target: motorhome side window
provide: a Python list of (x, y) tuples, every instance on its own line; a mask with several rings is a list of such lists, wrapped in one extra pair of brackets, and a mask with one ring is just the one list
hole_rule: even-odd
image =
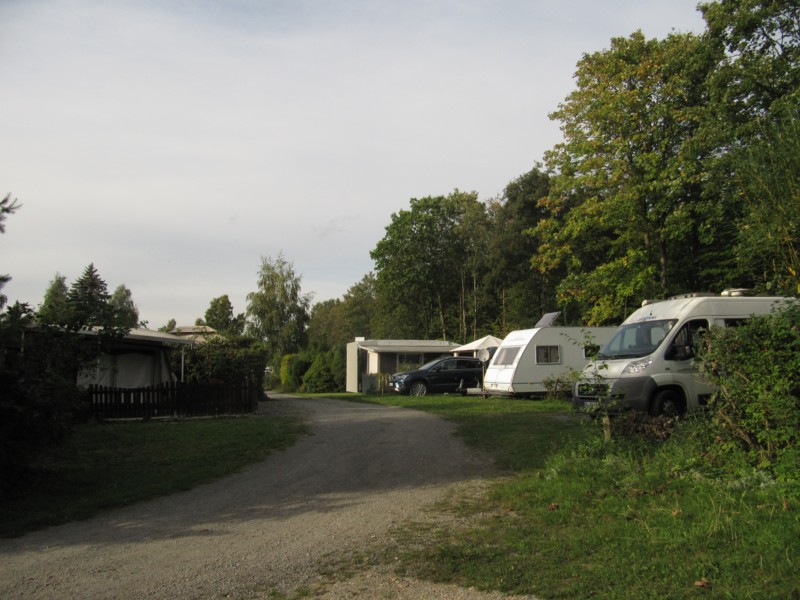
[(705, 319), (696, 319), (688, 322), (679, 330), (672, 342), (665, 358), (677, 360), (685, 360), (694, 356), (694, 348), (698, 345), (703, 334), (709, 331), (709, 322)]
[(536, 346), (536, 364), (560, 364), (560, 353), (559, 346)]
[(725, 318), (724, 323), (725, 327), (735, 327), (745, 323), (750, 319), (744, 318)]

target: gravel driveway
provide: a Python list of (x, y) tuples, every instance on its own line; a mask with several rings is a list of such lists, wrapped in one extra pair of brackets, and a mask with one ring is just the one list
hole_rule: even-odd
[(278, 592), (287, 596), (305, 592), (321, 598), (504, 598), (499, 594), (488, 594), (397, 577), (389, 567), (375, 567), (335, 582), (324, 575), (333, 565), (388, 539), (394, 530), (448, 493), (456, 485), (493, 474), (492, 462), (453, 436), (454, 425), (438, 417), (411, 410), (332, 400), (309, 400), (285, 397), (263, 403), (263, 410), (305, 414), (312, 432), (292, 447), (225, 479), (174, 495), (103, 514), (91, 520), (55, 527), (12, 540), (0, 540), (0, 598), (274, 598)]

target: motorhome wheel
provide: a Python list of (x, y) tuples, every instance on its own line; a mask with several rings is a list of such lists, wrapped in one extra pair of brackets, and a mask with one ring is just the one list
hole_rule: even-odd
[(678, 394), (672, 390), (662, 390), (657, 392), (652, 401), (650, 407), (650, 414), (653, 416), (663, 415), (673, 417), (677, 416), (681, 414), (681, 405), (679, 399)]

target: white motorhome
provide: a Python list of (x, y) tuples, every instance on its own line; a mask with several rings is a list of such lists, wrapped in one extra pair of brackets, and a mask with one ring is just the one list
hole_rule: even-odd
[(717, 296), (703, 293), (678, 296), (662, 301), (646, 301), (622, 323), (610, 341), (601, 349), (596, 361), (587, 365), (573, 392), (573, 407), (580, 409), (593, 409), (605, 402), (611, 411), (632, 409), (653, 414), (680, 414), (706, 406), (713, 390), (701, 373), (699, 359), (695, 358), (694, 348), (699, 336), (712, 327), (729, 327), (755, 315), (766, 315), (796, 300), (782, 297), (748, 297), (735, 290)]
[(597, 350), (611, 338), (617, 327), (575, 327), (546, 326), (530, 329), (513, 331), (506, 336), (492, 358), (484, 375), (484, 393), (492, 395), (515, 396), (537, 396), (547, 393), (546, 381), (567, 375), (572, 371), (580, 372)]

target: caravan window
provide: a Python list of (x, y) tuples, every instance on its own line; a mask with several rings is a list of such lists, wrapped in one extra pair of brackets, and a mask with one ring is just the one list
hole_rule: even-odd
[(536, 346), (536, 364), (560, 364), (560, 350), (559, 346)]
[(504, 366), (513, 364), (519, 352), (520, 347), (500, 347), (494, 357), (493, 364), (497, 366)]

